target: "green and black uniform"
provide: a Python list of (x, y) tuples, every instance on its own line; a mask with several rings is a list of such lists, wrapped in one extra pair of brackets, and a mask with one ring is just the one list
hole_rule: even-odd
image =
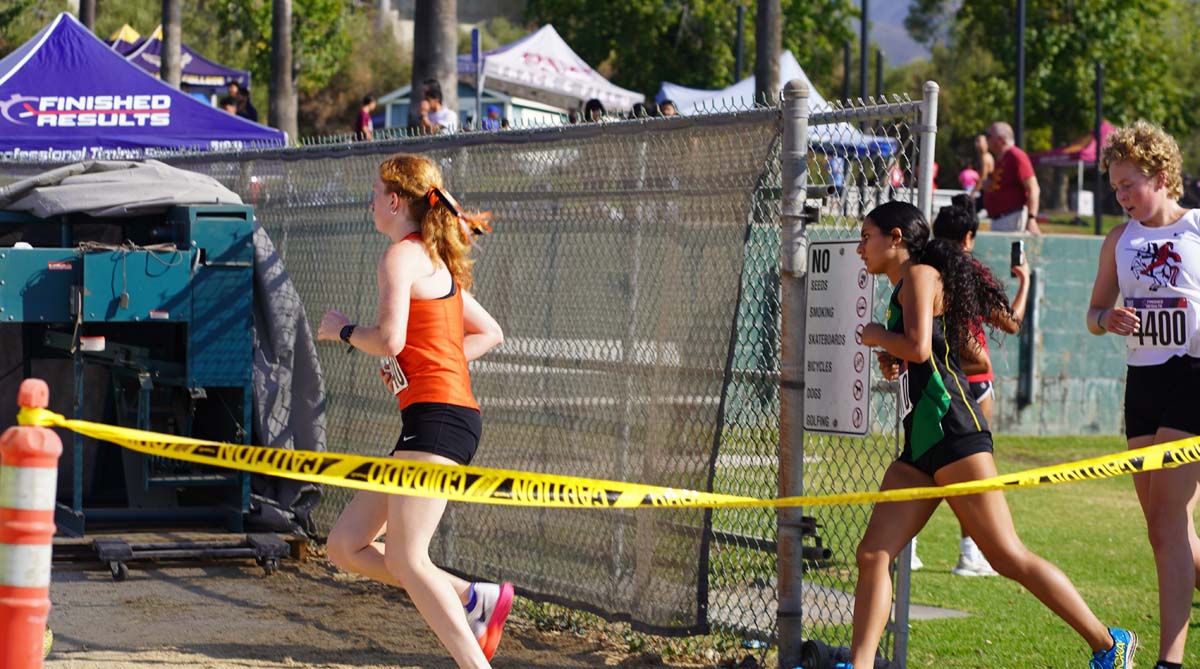
[[(902, 370), (900, 411), (904, 412), (904, 448), (898, 460), (907, 463), (932, 476), (938, 469), (975, 453), (993, 451), (990, 430), (975, 400), (970, 396), (969, 385), (960, 366), (957, 352), (949, 347), (943, 315), (933, 318), (931, 356), (929, 360), (919, 363), (904, 361)], [(903, 280), (896, 285), (891, 296), (887, 313), (887, 331), (904, 334), (903, 312), (898, 297)]]

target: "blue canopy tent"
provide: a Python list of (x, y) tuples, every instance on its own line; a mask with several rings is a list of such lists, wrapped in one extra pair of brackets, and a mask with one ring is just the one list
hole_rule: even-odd
[[(185, 44), (181, 44), (181, 83), (204, 88), (222, 88), (234, 81), (244, 88), (250, 88), (250, 73), (223, 66), (209, 60)], [(126, 59), (153, 75), (158, 76), (161, 65), (162, 30), (160, 25), (149, 37), (138, 42), (134, 48), (125, 53)], [(115, 47), (119, 51), (123, 47)]]
[[(755, 91), (755, 79), (753, 75), (726, 88), (715, 90), (693, 89), (669, 82), (664, 82), (656, 96), (657, 103), (667, 99), (675, 103), (677, 111), (683, 115), (719, 111), (725, 107), (744, 108), (751, 105)], [(810, 145), (827, 155), (890, 156), (899, 149), (897, 141), (892, 138), (867, 134), (848, 122), (839, 122), (831, 124), (810, 125)], [(827, 112), (832, 108), (813, 85), (791, 52), (785, 49), (779, 56), (780, 81), (785, 83), (795, 79), (803, 80), (809, 88), (809, 108), (811, 113)]]
[(157, 149), (230, 150), (255, 145), (278, 145), (286, 142), (286, 134), (215, 109), (171, 87), (126, 61), (67, 13), (62, 13), (48, 26), (0, 62), (0, 158), (42, 158), (65, 161), (143, 157)]

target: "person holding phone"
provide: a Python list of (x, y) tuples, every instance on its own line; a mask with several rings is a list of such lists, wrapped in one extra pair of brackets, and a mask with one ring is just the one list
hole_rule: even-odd
[[(318, 340), (344, 342), (361, 351), (384, 358), (383, 381), (398, 400), (403, 427), (391, 452), (392, 458), (454, 466), (469, 464), (476, 452), (482, 429), (481, 412), (472, 392), (467, 365), (504, 341), (500, 325), (471, 295), (473, 261), (469, 256), (474, 236), (490, 230), (485, 218), (467, 215), (444, 189), (440, 168), (425, 157), (400, 154), (383, 161), (374, 183), (371, 207), (375, 228), (390, 240), (376, 269), (379, 294), (378, 323), (371, 326), (354, 324), (341, 312), (331, 308), (319, 323)], [(341, 513), (327, 539), (328, 558), (338, 567), (407, 590), (413, 603), (461, 669), (489, 668), (514, 598), (512, 584), (470, 583), (435, 566), (428, 555), (430, 542), (448, 503), (445, 499), (359, 491)], [(378, 540), (386, 532), (386, 545)]]
[[(1124, 338), (1127, 348), (1127, 372), (1124, 405), (1125, 431), (1130, 450), (1200, 435), (1200, 413), (1196, 405), (1200, 384), (1200, 210), (1184, 208), (1178, 201), (1182, 194), (1181, 153), (1176, 141), (1159, 127), (1140, 121), (1116, 130), (1106, 140), (1101, 162), (1128, 220), (1110, 230), (1103, 243), (1086, 320), (1088, 331), (1095, 335), (1113, 334)], [(1160, 639), (1158, 669), (1178, 669), (1183, 661), (1194, 587), (1200, 583), (1200, 544), (1193, 518), (1200, 478), (1200, 462), (1134, 475), (1134, 487), (1145, 518), (1156, 567), (1159, 592)]]
[[(1024, 254), (1024, 241), (1018, 240), (1012, 243), (1010, 273), (1018, 279), (1018, 287), (1008, 312), (996, 311), (971, 328), (972, 340), (958, 352), (971, 397), (976, 401), (987, 423), (991, 426), (994, 416), (994, 373), (983, 323), (999, 328), (1007, 334), (1017, 334), (1024, 317), (1030, 284), (1030, 270)], [(970, 195), (955, 195), (950, 206), (941, 208), (933, 226), (934, 237), (954, 243), (965, 253), (973, 252), (979, 222)], [(997, 574), (964, 528), (960, 527), (960, 556), (951, 573), (958, 576), (993, 576)], [(876, 354), (883, 363), (886, 353), (881, 352)], [(913, 562), (919, 563), (915, 550), (914, 539)]]

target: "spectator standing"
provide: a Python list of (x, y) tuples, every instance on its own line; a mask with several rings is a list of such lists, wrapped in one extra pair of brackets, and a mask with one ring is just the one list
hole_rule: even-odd
[[(973, 340), (959, 350), (960, 365), (968, 383), (968, 392), (978, 405), (987, 424), (993, 426), (994, 408), (994, 372), (988, 348), (987, 337), (982, 323), (973, 323), (970, 329)], [(973, 251), (979, 223), (971, 198), (967, 195), (955, 195), (950, 206), (941, 208), (933, 225), (934, 238), (946, 240), (955, 244), (965, 253), (969, 254)], [(1009, 334), (1017, 334), (1024, 319), (1030, 284), (1030, 269), (1027, 261), (1010, 268), (1011, 274), (1018, 279), (1018, 291), (1010, 304), (1010, 313), (997, 311), (986, 317), (984, 322)], [(966, 530), (962, 528), (959, 560), (951, 574), (958, 576), (993, 576), (997, 575)]]
[(976, 167), (978, 174), (978, 180), (970, 193), (975, 202), (976, 212), (983, 210), (983, 204), (982, 189), (987, 180), (993, 173), (995, 166), (995, 160), (989, 150), (987, 134), (981, 133), (975, 137)]
[(182, 92), (195, 99), (209, 106), (212, 106), (212, 101), (207, 94), (186, 83), (181, 83), (180, 87)]
[(456, 112), (443, 106), (443, 93), (439, 82), (435, 79), (427, 79), (422, 83), (423, 97), (419, 106), (420, 114), (420, 125), (422, 130), (429, 133), (453, 133), (458, 131), (459, 127), (458, 116)]
[(239, 87), (238, 102), (238, 115), (251, 121), (257, 123), (259, 122), (259, 114), (251, 101), (250, 92), (249, 88), (245, 87)]
[(987, 137), (988, 148), (996, 155), (995, 168), (983, 185), (984, 205), (992, 221), (992, 232), (1027, 232), (1032, 235), (1041, 235), (1036, 218), (1039, 206), (1040, 188), (1029, 157), (1021, 148), (1015, 146), (1013, 130), (1009, 124), (998, 121), (990, 127)]
[(656, 103), (652, 101), (648, 103), (636, 102), (633, 106), (630, 115), (631, 119), (655, 118), (660, 116), (660, 112)]
[(980, 177), (979, 172), (969, 165), (958, 174), (958, 179), (961, 189), (969, 193), (973, 191), (979, 182)]
[(238, 115), (237, 101), (234, 97), (225, 96), (219, 102), (219, 107), (225, 111), (232, 115)]
[(367, 95), (362, 100), (362, 105), (359, 112), (356, 123), (356, 135), (359, 140), (372, 141), (374, 138), (374, 128), (372, 114), (375, 110), (377, 106), (377, 101), (373, 96)]
[(599, 99), (588, 99), (584, 106), (583, 121), (592, 123), (605, 121), (606, 112), (605, 107)]
[(500, 111), (498, 107), (494, 105), (489, 105), (486, 111), (486, 115), (482, 121), (482, 129), (486, 131), (495, 131), (501, 129), (501, 124)]
[(842, 197), (844, 192), (846, 164), (846, 158), (835, 155), (827, 159), (831, 185), (833, 189), (833, 194), (838, 198)]
[(677, 116), (678, 112), (675, 103), (669, 99), (664, 99), (659, 105), (660, 116), (667, 117)]
[[(976, 164), (974, 164), (974, 168), (979, 171), (979, 179), (971, 194), (978, 195), (984, 183), (996, 168), (996, 158), (991, 157), (991, 151), (988, 150), (988, 136), (984, 133), (980, 133), (976, 135)], [(975, 206), (978, 212), (979, 207)]]

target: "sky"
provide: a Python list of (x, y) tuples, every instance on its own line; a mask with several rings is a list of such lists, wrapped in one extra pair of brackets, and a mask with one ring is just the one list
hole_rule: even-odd
[[(904, 26), (904, 20), (907, 15), (911, 1), (905, 2), (893, 0), (873, 0), (868, 4), (871, 40), (882, 49), (886, 63), (891, 67), (899, 66), (920, 58), (928, 58), (929, 51), (910, 37)], [(855, 6), (861, 6), (861, 0), (855, 0)], [(854, 29), (859, 29), (855, 24)]]

